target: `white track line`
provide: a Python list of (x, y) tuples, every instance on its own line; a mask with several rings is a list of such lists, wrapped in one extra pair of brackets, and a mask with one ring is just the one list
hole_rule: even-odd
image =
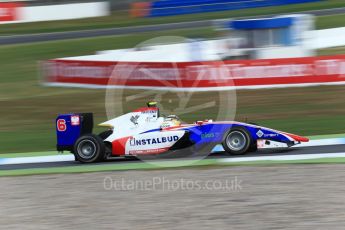
[(328, 158), (332, 158), (345, 157), (345, 152), (341, 153), (325, 153), (313, 154), (293, 155), (272, 156), (251, 157), (247, 157), (229, 158), (220, 159), (219, 161), (223, 163), (232, 163), (241, 162), (262, 161), (280, 161), (301, 160), (317, 159)]

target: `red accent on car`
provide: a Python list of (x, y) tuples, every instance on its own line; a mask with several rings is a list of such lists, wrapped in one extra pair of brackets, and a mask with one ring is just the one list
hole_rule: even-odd
[(154, 111), (158, 111), (158, 108), (156, 107), (144, 107), (140, 108), (132, 112), (141, 112)]
[(293, 134), (283, 132), (283, 134), (284, 134), (292, 138), (296, 141), (301, 142), (309, 142), (309, 139), (305, 137), (300, 136)]
[(118, 139), (112, 142), (112, 155), (116, 156), (120, 156), (125, 155), (125, 150), (126, 144), (129, 138), (131, 138), (131, 136), (127, 137), (126, 137)]

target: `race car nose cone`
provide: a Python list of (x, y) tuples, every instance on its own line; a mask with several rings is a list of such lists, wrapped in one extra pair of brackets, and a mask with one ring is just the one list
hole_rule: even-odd
[(295, 140), (295, 141), (300, 142), (309, 142), (309, 139), (305, 137), (296, 135), (295, 134), (285, 133), (287, 135)]

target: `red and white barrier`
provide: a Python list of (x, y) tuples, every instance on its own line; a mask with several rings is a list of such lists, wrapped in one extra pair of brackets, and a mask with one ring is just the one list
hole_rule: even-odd
[(46, 61), (42, 65), (44, 82), (50, 85), (103, 88), (108, 87), (152, 88), (161, 89), (186, 90), (222, 90), (236, 88), (264, 88), (298, 86), (333, 84), (345, 84), (345, 55), (338, 55), (336, 56), (327, 56), (299, 58), (256, 60), (227, 61), (223, 62), (212, 61), (200, 62), (164, 63), (156, 63), (148, 62), (144, 63), (126, 62), (83, 61), (58, 59)]
[(98, 17), (105, 16), (110, 14), (110, 4), (106, 1), (102, 2), (93, 2), (81, 3), (61, 4), (55, 5), (33, 6), (26, 6), (25, 4), (21, 3), (12, 2), (0, 3), (0, 24), (33, 22), (44, 21), (65, 20), (76, 19), (94, 17)]
[(15, 21), (20, 20), (20, 10), (22, 6), (22, 4), (14, 2), (0, 2), (0, 22), (11, 22)]

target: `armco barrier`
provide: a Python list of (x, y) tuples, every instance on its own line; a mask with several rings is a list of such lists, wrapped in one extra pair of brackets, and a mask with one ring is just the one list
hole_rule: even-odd
[(125, 63), (94, 61), (85, 61), (56, 59), (47, 61), (42, 63), (42, 71), (44, 78), (44, 82), (52, 85), (86, 87), (123, 87), (169, 89), (174, 90), (219, 90), (237, 88), (263, 88), (330, 84), (345, 84), (345, 55), (339, 55), (335, 56), (327, 56), (300, 58), (231, 61), (219, 62), (214, 61), (204, 62), (164, 63), (139, 63), (129, 62)]

